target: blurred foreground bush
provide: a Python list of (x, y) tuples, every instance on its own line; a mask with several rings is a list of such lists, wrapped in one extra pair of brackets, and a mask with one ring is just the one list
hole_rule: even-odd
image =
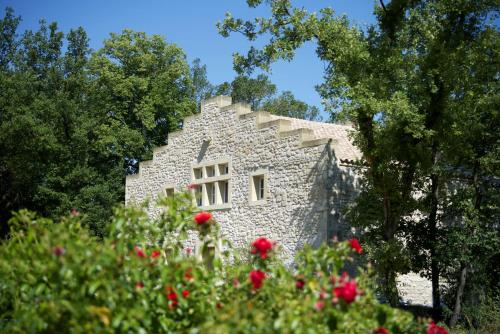
[[(360, 267), (358, 277), (352, 278), (342, 271), (346, 263), (363, 250), (356, 240), (323, 245), (318, 249), (305, 248), (297, 257), (295, 270), (287, 269), (280, 260), (277, 244), (263, 237), (252, 242), (245, 256), (239, 255), (220, 239), (218, 226), (209, 213), (198, 213), (193, 217), (192, 201), (187, 194), (176, 194), (175, 198), (162, 199), (159, 204), (165, 208), (158, 219), (149, 219), (142, 209), (122, 208), (116, 210), (108, 235), (104, 240), (94, 239), (80, 224), (80, 216), (76, 212), (56, 223), (27, 211), (18, 212), (11, 221), (11, 236), (0, 248), (0, 332), (7, 333), (325, 333), (446, 333), (440, 327), (428, 325), (426, 320), (415, 320), (411, 314), (377, 302), (372, 289), (373, 278)], [(184, 247), (189, 230), (196, 230), (200, 240), (195, 253)]]

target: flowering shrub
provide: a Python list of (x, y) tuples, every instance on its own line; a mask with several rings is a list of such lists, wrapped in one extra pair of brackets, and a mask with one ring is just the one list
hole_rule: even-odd
[(355, 278), (344, 272), (345, 264), (361, 253), (351, 242), (337, 242), (314, 249), (307, 247), (297, 256), (295, 269), (286, 268), (280, 260), (274, 242), (262, 237), (251, 243), (246, 251), (252, 256), (248, 262), (238, 258), (224, 259), (225, 253), (203, 252), (201, 258), (188, 255), (183, 246), (190, 228), (200, 235), (200, 250), (210, 250), (219, 235), (218, 227), (209, 212), (194, 214), (188, 194), (180, 194), (172, 198), (162, 199), (163, 213), (156, 219), (149, 219), (142, 209), (130, 208), (117, 209), (107, 237), (102, 241), (93, 239), (80, 224), (80, 216), (74, 213), (57, 224), (26, 211), (19, 212), (11, 222), (12, 236), (0, 246), (0, 333), (115, 333), (122, 332), (145, 333), (327, 333), (442, 333), (438, 326), (425, 320), (416, 320), (409, 313), (378, 303), (373, 292), (371, 272), (360, 269)]

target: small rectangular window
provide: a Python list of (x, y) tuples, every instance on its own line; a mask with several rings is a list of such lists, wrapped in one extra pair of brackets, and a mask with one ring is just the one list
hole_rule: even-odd
[(195, 188), (195, 197), (197, 206), (200, 207), (202, 206), (202, 186), (200, 185)]
[(206, 185), (206, 189), (208, 204), (206, 205), (214, 205), (216, 202), (216, 198), (215, 187), (214, 183), (207, 183)]
[(165, 191), (165, 196), (170, 198), (174, 196), (174, 188), (166, 188)]
[(219, 175), (227, 175), (229, 172), (229, 167), (227, 163), (225, 164), (220, 164), (218, 165), (219, 171)]
[(215, 167), (213, 166), (207, 166), (205, 167), (206, 169), (206, 177), (211, 177), (215, 176)]
[(223, 203), (228, 203), (229, 201), (229, 182), (227, 181), (221, 181), (223, 182), (219, 182), (219, 188), (221, 196), (222, 202)]
[(193, 170), (194, 178), (197, 179), (201, 179), (203, 176), (202, 168), (194, 168)]
[(265, 198), (265, 189), (266, 185), (265, 184), (265, 176), (263, 175), (256, 175), (252, 177), (252, 180), (253, 186), (251, 199), (255, 201), (264, 200)]

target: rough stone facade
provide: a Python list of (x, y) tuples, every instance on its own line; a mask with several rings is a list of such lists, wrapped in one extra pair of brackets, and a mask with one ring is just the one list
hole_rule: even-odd
[[(349, 231), (341, 210), (354, 199), (358, 185), (358, 175), (354, 166), (348, 163), (360, 158), (360, 153), (348, 138), (352, 128), (348, 126), (307, 121), (272, 115), (262, 111), (252, 112), (248, 106), (241, 104), (231, 104), (231, 97), (219, 96), (202, 102), (201, 113), (185, 118), (182, 130), (169, 134), (168, 145), (154, 149), (153, 160), (140, 163), (139, 173), (126, 178), (126, 203), (138, 203), (172, 191), (185, 190), (189, 184), (198, 184), (201, 195), (201, 209), (211, 211), (215, 219), (220, 223), (223, 236), (232, 242), (235, 247), (245, 247), (257, 237), (264, 236), (277, 241), (282, 247), (285, 262), (291, 262), (296, 252), (306, 244), (318, 245), (335, 235), (341, 235)], [(160, 211), (152, 206), (148, 209), (151, 216), (157, 215)]]

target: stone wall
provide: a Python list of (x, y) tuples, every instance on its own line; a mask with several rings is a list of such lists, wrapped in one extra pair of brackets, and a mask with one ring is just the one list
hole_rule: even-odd
[[(271, 119), (267, 113), (253, 112), (241, 104), (231, 105), (228, 97), (218, 97), (207, 101), (203, 104), (201, 113), (185, 119), (183, 130), (169, 135), (168, 145), (155, 149), (153, 160), (141, 163), (139, 174), (126, 177), (126, 203), (143, 201), (148, 198), (153, 199), (167, 187), (173, 186), (178, 190), (184, 190), (192, 181), (192, 165), (226, 158), (231, 161), (230, 179), (231, 197), (229, 208), (211, 211), (220, 224), (224, 237), (231, 241), (235, 247), (245, 247), (258, 236), (266, 236), (281, 245), (286, 262), (290, 262), (296, 251), (306, 243), (318, 245), (327, 238), (328, 211), (335, 210), (338, 220), (329, 224), (341, 224), (340, 206), (347, 202), (339, 193), (336, 201), (329, 203), (326, 199), (332, 188), (331, 179), (337, 184), (346, 178), (342, 175), (348, 167), (336, 168), (336, 160), (328, 141), (310, 137), (310, 132), (299, 129), (290, 130), (285, 121)], [(249, 177), (256, 170), (267, 170), (269, 195), (264, 204), (252, 205), (249, 201)], [(151, 205), (148, 213), (154, 217), (159, 211)], [(341, 192), (348, 192), (351, 187), (345, 186)]]
[[(222, 209), (212, 210), (215, 219), (220, 223), (223, 236), (238, 248), (248, 247), (250, 242), (261, 235), (276, 241), (282, 248), (284, 260), (291, 265), (295, 253), (307, 243), (317, 245), (335, 235), (344, 238), (349, 236), (350, 230), (343, 215), (343, 209), (353, 201), (357, 193), (359, 178), (358, 170), (351, 165), (340, 163), (342, 159), (350, 160), (358, 151), (347, 138), (345, 127), (312, 122), (300, 121), (270, 115), (264, 112), (252, 112), (247, 106), (240, 104), (232, 105), (230, 97), (219, 96), (203, 102), (201, 113), (185, 118), (183, 130), (169, 134), (168, 145), (154, 149), (153, 161), (140, 162), (139, 174), (126, 177), (126, 203), (140, 203), (147, 199), (152, 199), (148, 212), (151, 216), (159, 215), (159, 209), (154, 206), (155, 199), (167, 187), (174, 187), (176, 191), (183, 191), (193, 182), (192, 167), (197, 164), (224, 159), (230, 160), (230, 205)], [(406, 275), (399, 278), (399, 287), (405, 300), (415, 303), (429, 304), (427, 281), (415, 275)], [(251, 174), (259, 170), (266, 170), (268, 185), (268, 199), (263, 203), (255, 205), (249, 202), (249, 185)], [(194, 247), (196, 238), (193, 234), (187, 246)], [(337, 138), (317, 137), (321, 135), (329, 134)]]

